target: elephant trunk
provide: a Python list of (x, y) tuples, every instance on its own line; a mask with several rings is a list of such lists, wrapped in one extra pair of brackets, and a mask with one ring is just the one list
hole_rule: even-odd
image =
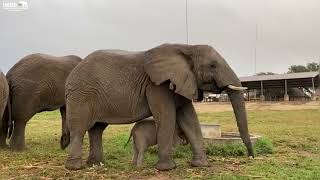
[(242, 140), (246, 147), (248, 152), (248, 156), (254, 157), (253, 147), (251, 142), (249, 133), (248, 128), (247, 116), (246, 111), (244, 99), (242, 96), (241, 91), (230, 90), (230, 88), (227, 92), (231, 102), (235, 115), (237, 124), (240, 134)]

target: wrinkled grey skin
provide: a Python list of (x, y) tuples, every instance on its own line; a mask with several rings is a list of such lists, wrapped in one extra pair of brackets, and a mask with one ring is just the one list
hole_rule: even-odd
[(90, 149), (89, 156), (87, 160), (87, 165), (98, 164), (103, 160), (102, 133), (109, 124), (126, 124), (136, 122), (151, 116), (155, 118), (158, 127), (157, 138), (159, 159), (156, 165), (157, 170), (169, 170), (176, 167), (172, 157), (173, 137), (176, 121), (180, 126), (190, 143), (193, 151), (192, 166), (208, 166), (207, 158), (203, 148), (203, 141), (199, 121), (191, 100), (198, 97), (198, 89), (209, 91), (219, 92), (226, 90), (231, 100), (241, 136), (248, 150), (248, 155), (253, 156), (253, 150), (248, 131), (246, 111), (244, 101), (240, 91), (228, 89), (229, 85), (241, 87), (240, 81), (228, 64), (212, 47), (204, 45), (164, 44), (149, 50), (140, 52), (118, 52), (107, 50), (96, 51), (86, 57), (70, 74), (66, 83), (67, 124), (70, 131), (70, 152), (65, 164), (66, 169), (75, 170), (82, 168), (82, 152), (83, 138), (86, 132), (89, 131)]
[[(6, 110), (6, 107), (8, 101), (9, 93), (9, 89), (7, 81), (5, 76), (1, 70), (0, 71), (0, 119), (5, 118), (4, 113), (6, 111), (9, 109)], [(0, 148), (5, 148), (7, 147), (6, 143), (5, 139), (6, 141), (7, 132), (9, 124), (5, 122), (1, 121), (0, 122), (0, 137), (4, 137), (5, 138), (0, 138)]]
[[(63, 133), (68, 133), (65, 126), (65, 116), (66, 112), (65, 107), (65, 82), (67, 77), (71, 71), (81, 60), (79, 57), (71, 55), (69, 56), (57, 57), (44, 54), (33, 54), (25, 57), (13, 66), (6, 75), (9, 84), (12, 119), (8, 118), (3, 120), (3, 122), (14, 122), (13, 134), (10, 140), (10, 148), (19, 151), (25, 149), (25, 131), (26, 123), (37, 113), (44, 111), (50, 111), (60, 109), (62, 119)], [(5, 136), (1, 136), (1, 141), (5, 141)]]
[[(143, 120), (136, 123), (135, 124), (132, 129), (131, 132), (128, 142), (129, 142), (132, 135), (133, 139), (133, 156), (132, 163), (138, 167), (141, 167), (143, 162), (143, 158), (144, 154), (148, 147), (152, 146), (157, 144), (157, 136), (156, 131), (157, 133), (156, 125), (155, 121), (152, 119), (146, 119), (148, 120)], [(177, 124), (176, 123), (176, 128), (175, 128), (173, 140), (174, 146), (179, 145), (187, 144), (187, 141), (183, 133)]]

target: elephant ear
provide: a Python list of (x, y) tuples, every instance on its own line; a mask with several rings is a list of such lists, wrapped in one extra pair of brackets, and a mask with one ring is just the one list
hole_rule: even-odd
[(176, 45), (171, 45), (165, 44), (150, 50), (146, 52), (146, 58), (144, 64), (144, 70), (149, 76), (152, 82), (158, 85), (164, 82), (170, 80), (170, 86), (168, 87), (176, 93), (181, 95), (191, 100), (197, 98), (197, 82), (194, 74), (191, 69), (192, 67), (191, 52), (191, 46), (183, 45), (180, 46)]

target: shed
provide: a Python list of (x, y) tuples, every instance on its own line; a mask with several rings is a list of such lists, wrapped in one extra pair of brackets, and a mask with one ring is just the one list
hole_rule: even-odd
[(305, 88), (312, 89), (314, 95), (317, 88), (319, 88), (319, 72), (304, 72), (300, 73), (281, 74), (269, 75), (256, 75), (252, 76), (240, 77), (240, 80), (243, 86), (248, 87), (248, 90), (257, 89), (261, 91), (261, 95), (260, 99), (264, 99), (263, 93), (264, 89), (267, 89), (280, 88), (284, 89), (285, 94), (284, 95), (284, 100), (289, 100), (288, 91), (289, 88)]

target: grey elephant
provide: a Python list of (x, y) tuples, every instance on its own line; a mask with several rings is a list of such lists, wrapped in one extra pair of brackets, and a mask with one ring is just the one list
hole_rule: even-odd
[[(128, 144), (132, 136), (133, 138), (133, 156), (132, 163), (138, 167), (141, 167), (143, 162), (143, 158), (144, 154), (148, 147), (152, 146), (157, 144), (157, 127), (155, 121), (152, 119), (145, 119), (147, 120), (138, 121), (133, 127), (131, 131), (130, 136), (127, 143)], [(180, 128), (178, 124), (176, 124), (176, 128), (175, 128), (173, 140), (174, 146), (179, 145), (183, 145), (187, 144), (187, 140), (185, 136)]]
[[(1, 121), (4, 117), (5, 119), (4, 113), (5, 111), (9, 111), (9, 109), (7, 108), (9, 93), (9, 89), (7, 81), (5, 76), (1, 70), (0, 71), (0, 117)], [(9, 124), (6, 122), (0, 121), (0, 137), (6, 137), (8, 132), (7, 132)], [(4, 148), (7, 147), (6, 142), (6, 138), (1, 138), (0, 141), (0, 148)], [(7, 114), (9, 114), (8, 112)]]
[(82, 169), (82, 152), (83, 138), (86, 132), (89, 132), (90, 149), (87, 165), (98, 164), (103, 160), (102, 133), (109, 124), (126, 124), (136, 122), (151, 116), (155, 118), (158, 127), (157, 138), (159, 159), (156, 165), (157, 170), (169, 170), (177, 167), (172, 158), (173, 137), (176, 121), (183, 131), (192, 147), (193, 155), (191, 166), (208, 166), (207, 157), (203, 149), (203, 141), (199, 122), (191, 99), (198, 97), (198, 89), (212, 91), (217, 93), (226, 90), (232, 103), (241, 137), (247, 148), (249, 156), (253, 156), (253, 150), (248, 131), (247, 119), (245, 105), (241, 91), (245, 89), (241, 85), (240, 81), (234, 72), (220, 54), (210, 46), (204, 45), (164, 44), (146, 51), (136, 52), (101, 50), (96, 51), (86, 57), (70, 74), (66, 83), (66, 94), (67, 124), (70, 131), (70, 151), (64, 167), (70, 170)]
[[(33, 54), (25, 57), (13, 66), (6, 75), (8, 81), (10, 92), (11, 114), (12, 114), (11, 118), (3, 119), (3, 123), (10, 122), (12, 121), (14, 125), (13, 132), (10, 142), (10, 148), (19, 151), (25, 149), (25, 131), (26, 123), (37, 113), (44, 111), (50, 111), (60, 109), (62, 120), (63, 133), (68, 133), (65, 127), (65, 118), (66, 114), (65, 103), (65, 82), (69, 74), (82, 59), (74, 55), (59, 57), (43, 54)], [(1, 142), (5, 141), (5, 137), (1, 136)]]

